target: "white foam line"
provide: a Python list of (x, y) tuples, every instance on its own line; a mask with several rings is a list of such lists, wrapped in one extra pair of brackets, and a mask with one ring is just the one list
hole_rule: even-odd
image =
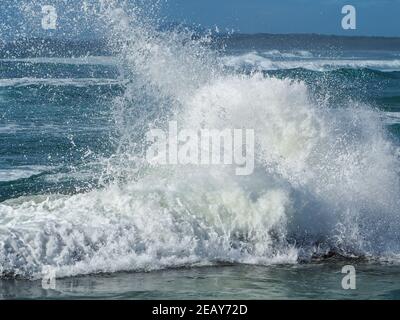
[(68, 58), (60, 57), (61, 58), (55, 57), (45, 57), (27, 58), (5, 59), (0, 59), (0, 62), (18, 62), (41, 63), (62, 64), (85, 65), (116, 65), (116, 58), (109, 56), (86, 56), (84, 57), (66, 57)]
[(12, 181), (24, 178), (28, 178), (34, 175), (38, 174), (42, 172), (50, 169), (50, 167), (44, 166), (21, 166), (23, 167), (19, 167), (7, 169), (0, 169), (0, 182), (3, 182)]
[(400, 112), (385, 112), (386, 119), (385, 120), (386, 124), (399, 124), (400, 122)]
[(95, 85), (99, 86), (106, 85), (119, 85), (127, 83), (125, 80), (114, 79), (102, 78), (40, 78), (24, 77), (22, 78), (18, 78), (0, 79), (0, 87), (6, 87), (13, 86), (20, 87), (32, 85), (41, 85), (64, 86), (69, 86), (84, 87), (90, 85)]
[(297, 60), (275, 60), (261, 56), (255, 53), (249, 53), (238, 56), (228, 56), (222, 57), (222, 61), (225, 65), (236, 68), (250, 66), (258, 69), (271, 70), (302, 68), (317, 71), (335, 70), (341, 68), (369, 68), (384, 71), (395, 71), (400, 70), (400, 59), (388, 60), (373, 60), (371, 59), (367, 60), (345, 59), (335, 59)]

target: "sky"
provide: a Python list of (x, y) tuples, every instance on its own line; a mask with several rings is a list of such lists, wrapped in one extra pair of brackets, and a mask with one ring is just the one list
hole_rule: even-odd
[[(244, 33), (314, 33), (348, 35), (365, 35), (400, 36), (400, 0), (273, 0), (168, 0), (164, 11), (171, 20), (184, 21), (204, 25), (210, 27), (215, 25), (222, 29), (233, 30)], [(341, 21), (344, 16), (341, 12), (343, 6), (348, 4), (354, 6), (356, 10), (356, 30), (342, 30)]]
[[(400, 36), (400, 0), (119, 0), (130, 3), (156, 1), (160, 2), (159, 13), (164, 21), (198, 25), (204, 28), (218, 29), (223, 32), (258, 33), (310, 33), (343, 35)], [(94, 36), (91, 28), (94, 24), (81, 14), (84, 3), (98, 3), (102, 0), (0, 0), (0, 40), (26, 35), (39, 36), (55, 36), (60, 35), (74, 37)], [(58, 19), (56, 31), (49, 30), (43, 31), (41, 24), (42, 15), (41, 10), (41, 5), (53, 5), (57, 10)], [(356, 30), (344, 30), (341, 23), (343, 16), (342, 7), (347, 4), (355, 6), (356, 12)]]

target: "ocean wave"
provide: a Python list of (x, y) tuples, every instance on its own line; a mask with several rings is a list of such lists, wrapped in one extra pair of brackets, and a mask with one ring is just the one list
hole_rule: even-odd
[(4, 59), (0, 59), (0, 62), (23, 62), (37, 64), (58, 64), (81, 65), (95, 65), (112, 66), (116, 64), (115, 58), (111, 56), (85, 56), (83, 57), (38, 57), (22, 58)]
[[(393, 257), (400, 250), (396, 231), (399, 225), (397, 212), (399, 183), (395, 170), (398, 164), (380, 127), (377, 114), (368, 110), (353, 108), (346, 111), (320, 111), (307, 98), (307, 87), (301, 83), (258, 76), (231, 76), (218, 79), (195, 90), (186, 103), (186, 111), (180, 118), (188, 127), (195, 128), (205, 123), (211, 127), (241, 126), (255, 128), (257, 140), (257, 172), (251, 176), (242, 178), (235, 176), (229, 168), (217, 167), (194, 168), (185, 166), (140, 168), (140, 179), (130, 178), (129, 163), (124, 156), (121, 165), (115, 164), (109, 169), (121, 171), (127, 182), (76, 195), (50, 195), (26, 196), (0, 203), (0, 237), (3, 247), (0, 256), (3, 275), (40, 278), (43, 267), (52, 266), (60, 277), (102, 272), (153, 270), (164, 268), (222, 263), (272, 264), (305, 261), (335, 252), (348, 257), (360, 256), (383, 260)], [(219, 110), (222, 100), (225, 112), (221, 119)]]
[(400, 112), (386, 112), (384, 113), (385, 117), (385, 123), (391, 125), (396, 124), (400, 124)]
[(396, 59), (392, 60), (353, 59), (333, 59), (329, 58), (323, 59), (317, 58), (306, 60), (275, 60), (253, 52), (241, 55), (235, 56), (226, 56), (221, 58), (223, 63), (228, 67), (239, 68), (246, 68), (262, 70), (276, 70), (301, 68), (316, 71), (327, 71), (345, 68), (350, 68), (354, 69), (359, 68), (367, 68), (382, 71), (400, 71), (400, 60)]
[[(95, 190), (75, 195), (38, 195), (21, 197), (0, 203), (0, 275), (40, 278), (44, 267), (53, 267), (58, 277), (103, 272), (150, 270), (173, 267), (228, 263), (268, 264), (305, 262), (334, 253), (347, 257), (361, 257), (383, 260), (399, 256), (400, 250), (400, 202), (399, 159), (395, 144), (388, 139), (380, 113), (353, 101), (339, 108), (330, 108), (312, 97), (311, 92), (304, 82), (265, 76), (257, 72), (247, 75), (227, 70), (221, 65), (217, 54), (185, 32), (161, 32), (146, 18), (110, 5), (104, 15), (110, 19), (110, 38), (119, 46), (121, 42), (128, 44), (122, 48), (119, 59), (126, 76), (136, 80), (127, 83), (125, 92), (110, 105), (114, 112), (118, 139), (116, 152), (103, 163), (104, 175), (112, 181)], [(151, 166), (143, 160), (147, 145), (143, 138), (148, 129), (165, 125), (167, 120), (176, 120), (182, 127), (194, 130), (204, 128), (217, 129), (234, 128), (253, 129), (255, 133), (255, 173), (249, 176), (236, 176), (231, 166)]]
[(271, 50), (263, 52), (262, 54), (264, 57), (277, 58), (298, 58), (309, 59), (314, 57), (314, 54), (311, 52), (306, 50), (302, 50), (282, 51), (278, 50), (274, 49), (276, 50)]
[(119, 85), (123, 85), (127, 82), (124, 80), (115, 79), (95, 78), (42, 78), (26, 77), (18, 78), (0, 79), (0, 87), (15, 87), (38, 86), (72, 86), (76, 87), (97, 86)]
[(15, 181), (21, 179), (28, 178), (46, 171), (51, 170), (51, 167), (45, 166), (21, 166), (19, 167), (15, 167), (7, 169), (0, 169), (0, 182), (8, 182)]

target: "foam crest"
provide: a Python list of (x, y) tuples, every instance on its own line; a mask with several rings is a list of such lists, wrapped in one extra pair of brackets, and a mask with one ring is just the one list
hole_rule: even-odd
[(400, 70), (400, 60), (396, 59), (387, 60), (359, 59), (341, 58), (337, 59), (331, 58), (315, 58), (311, 59), (307, 56), (303, 56), (292, 55), (294, 56), (278, 54), (274, 55), (273, 52), (263, 53), (253, 52), (249, 52), (241, 55), (229, 55), (221, 58), (222, 63), (227, 66), (236, 69), (252, 69), (269, 71), (267, 70), (278, 70), (302, 68), (314, 71), (329, 71), (344, 68), (356, 69), (359, 68), (368, 68), (388, 72)]

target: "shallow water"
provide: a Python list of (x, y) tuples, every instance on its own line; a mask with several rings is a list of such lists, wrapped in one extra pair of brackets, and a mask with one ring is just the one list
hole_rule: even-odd
[(123, 272), (119, 273), (72, 277), (56, 280), (56, 290), (46, 290), (41, 287), (41, 281), (17, 280), (18, 279), (0, 280), (0, 298), (5, 299), (400, 299), (400, 267), (396, 266), (365, 263), (355, 263), (356, 273), (356, 290), (344, 290), (341, 286), (342, 279), (345, 275), (341, 273), (342, 267), (350, 262), (343, 261), (317, 264), (266, 266), (239, 265), (229, 266), (186, 268), (143, 273), (144, 272), (133, 273)]

